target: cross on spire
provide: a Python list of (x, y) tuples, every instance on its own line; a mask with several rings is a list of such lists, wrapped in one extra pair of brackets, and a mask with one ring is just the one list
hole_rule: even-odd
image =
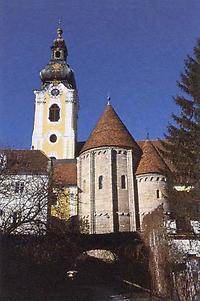
[(59, 19), (58, 22), (57, 35), (57, 39), (62, 39), (62, 34), (63, 32), (61, 26), (61, 19)]
[(111, 98), (109, 94), (107, 94), (107, 105), (110, 105), (110, 102)]

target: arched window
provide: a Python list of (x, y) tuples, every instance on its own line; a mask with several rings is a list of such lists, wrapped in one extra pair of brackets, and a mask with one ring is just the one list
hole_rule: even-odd
[(126, 189), (126, 177), (127, 176), (123, 175), (121, 177), (121, 187), (122, 189)]
[(56, 104), (54, 104), (50, 107), (49, 112), (49, 120), (55, 122), (53, 121), (58, 121), (60, 118), (60, 109), (58, 105)]
[(98, 185), (99, 189), (102, 189), (103, 187), (103, 176), (101, 176), (103, 175), (99, 176), (98, 181)]
[(60, 51), (56, 51), (55, 54), (56, 58), (60, 58), (61, 56), (61, 55)]

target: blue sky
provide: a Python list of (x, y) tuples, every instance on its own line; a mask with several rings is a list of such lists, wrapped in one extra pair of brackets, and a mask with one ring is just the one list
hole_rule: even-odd
[(148, 131), (152, 139), (162, 137), (172, 112), (178, 112), (172, 98), (178, 93), (176, 82), (184, 68), (184, 60), (187, 54), (191, 54), (197, 40), (200, 36), (200, 1), (196, 0), (71, 0), (27, 0), (0, 0), (0, 23), (1, 29), (0, 36), (1, 40), (0, 57), (1, 72), (0, 77), (0, 145), (18, 148), (30, 148), (33, 125), (34, 111), (34, 89), (40, 88), (39, 72), (48, 63), (50, 56), (50, 47), (56, 35), (56, 28), (60, 17), (64, 32), (64, 36), (69, 52), (68, 61), (75, 73), (79, 93), (80, 105), (78, 135), (80, 140), (86, 139), (99, 118), (106, 104), (106, 96), (108, 92), (111, 97), (111, 103), (135, 139), (144, 139)]

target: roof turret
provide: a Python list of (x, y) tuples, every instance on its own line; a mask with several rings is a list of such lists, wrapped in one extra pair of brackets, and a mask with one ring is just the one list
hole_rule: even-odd
[(153, 173), (158, 173), (165, 174), (169, 172), (170, 171), (168, 167), (165, 162), (160, 155), (150, 140), (146, 140), (143, 145), (142, 148), (143, 154), (140, 161), (136, 171), (136, 175), (142, 174)]
[(106, 146), (114, 146), (127, 148), (136, 150), (139, 154), (141, 150), (130, 133), (129, 132), (109, 102), (104, 111), (92, 132), (88, 139), (81, 150), (81, 153), (87, 150), (94, 148)]

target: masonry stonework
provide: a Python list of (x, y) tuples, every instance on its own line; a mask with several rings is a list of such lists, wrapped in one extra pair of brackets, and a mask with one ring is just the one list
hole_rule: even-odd
[(139, 175), (135, 178), (137, 178), (139, 206), (139, 207), (140, 224), (142, 228), (142, 223), (144, 216), (150, 213), (161, 205), (163, 205), (164, 209), (166, 209), (168, 196), (167, 193), (168, 184), (167, 177), (163, 175), (156, 173), (148, 173), (150, 174), (145, 174)]

